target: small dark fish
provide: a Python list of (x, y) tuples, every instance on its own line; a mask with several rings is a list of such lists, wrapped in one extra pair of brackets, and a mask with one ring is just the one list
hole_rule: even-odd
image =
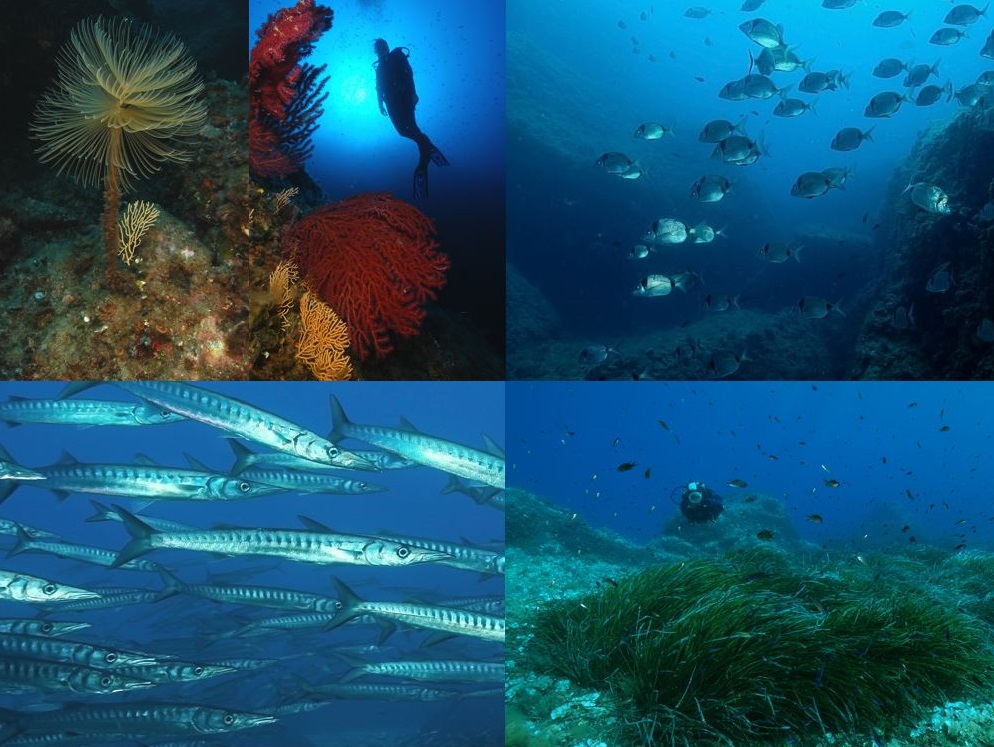
[(772, 540), (774, 536), (774, 532), (767, 529), (763, 529), (758, 531), (756, 535), (759, 539), (764, 541), (768, 541)]
[(647, 467), (644, 472), (644, 477), (645, 479), (649, 479), (651, 475), (651, 467)]
[(618, 583), (615, 579), (608, 577), (602, 577), (601, 581), (602, 580), (607, 583), (616, 588), (620, 585)]
[(966, 523), (966, 519), (959, 519), (961, 520), (957, 520), (956, 523), (958, 525), (963, 525)]
[(910, 529), (910, 525), (904, 525), (901, 529), (901, 533), (906, 533), (911, 530)]
[(806, 516), (806, 519), (811, 522), (817, 524), (821, 524), (823, 521), (823, 517), (818, 514), (811, 514)]
[(836, 488), (840, 487), (841, 483), (837, 480), (833, 479), (824, 480), (824, 486), (831, 488)]
[(620, 464), (617, 468), (617, 472), (626, 472), (633, 469), (636, 465), (637, 466), (635, 462), (627, 462)]
[(624, 30), (628, 28), (627, 24), (622, 20), (619, 20), (617, 26), (618, 24), (618, 28)]
[(908, 404), (908, 408), (914, 408), (918, 406), (918, 403), (916, 402), (912, 402)]
[(917, 543), (917, 538), (913, 535), (909, 537), (909, 543)]
[(880, 223), (876, 223), (872, 226), (871, 230), (875, 231), (880, 228), (882, 224)]
[(753, 495), (749, 495), (751, 496), (747, 496), (744, 500), (745, 503), (751, 503), (756, 501), (756, 497)]
[(945, 425), (941, 427), (940, 427), (939, 431), (941, 432), (945, 432), (950, 430), (950, 426), (949, 425)]
[(914, 496), (912, 492), (910, 489), (906, 489), (905, 493), (909, 500), (914, 500)]
[(728, 481), (727, 486), (735, 488), (747, 488), (747, 482), (743, 480), (739, 479), (735, 479)]
[(616, 437), (613, 441), (612, 443), (612, 447), (613, 447), (617, 446), (620, 442), (621, 441), (620, 437)]
[(670, 429), (666, 422), (660, 419), (657, 419), (657, 421), (662, 428), (667, 431), (671, 430)]
[(966, 543), (962, 543), (957, 545), (954, 549), (954, 551), (959, 551), (963, 550), (967, 547)]

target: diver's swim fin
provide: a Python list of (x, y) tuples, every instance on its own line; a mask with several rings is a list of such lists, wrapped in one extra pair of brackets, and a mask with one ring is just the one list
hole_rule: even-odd
[(430, 158), (431, 162), (438, 166), (448, 166), (449, 162), (438, 148), (432, 145), (432, 148)]
[(428, 198), (428, 189), (427, 170), (417, 169), (414, 171), (413, 182), (413, 193), (415, 198)]

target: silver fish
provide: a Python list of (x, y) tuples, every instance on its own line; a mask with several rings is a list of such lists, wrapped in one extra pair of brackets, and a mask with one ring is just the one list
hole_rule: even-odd
[(8, 657), (25, 658), (63, 663), (99, 669), (115, 669), (120, 666), (129, 665), (145, 665), (157, 663), (155, 657), (147, 654), (103, 647), (65, 639), (24, 635), (8, 634), (0, 637), (0, 653)]
[(151, 682), (129, 677), (120, 673), (57, 662), (16, 658), (0, 660), (0, 688), (5, 689), (12, 687), (27, 692), (41, 692), (87, 694), (110, 694), (152, 687)]
[(926, 291), (932, 293), (944, 293), (949, 291), (953, 284), (952, 273), (949, 271), (950, 263), (946, 262), (936, 268), (929, 277), (925, 287)]
[(708, 294), (705, 298), (702, 304), (703, 308), (713, 311), (718, 312), (726, 311), (730, 309), (740, 309), (739, 296), (732, 297), (727, 295), (720, 295)]
[(934, 75), (938, 78), (938, 67), (942, 59), (935, 62), (932, 66), (925, 64), (920, 64), (909, 68), (908, 72), (902, 84), (906, 87), (914, 88), (922, 85), (930, 76)]
[(933, 33), (929, 40), (930, 43), (943, 46), (949, 46), (957, 43), (965, 36), (967, 32), (952, 28), (942, 28)]
[(982, 9), (978, 9), (970, 5), (966, 4), (956, 6), (949, 11), (945, 17), (943, 22), (948, 24), (957, 25), (969, 25), (975, 23), (981, 16), (986, 15), (989, 3)]
[(691, 196), (701, 202), (709, 203), (720, 201), (731, 189), (731, 182), (723, 176), (703, 176), (694, 183), (691, 192)]
[(741, 11), (749, 12), (754, 11), (758, 9), (763, 5), (764, 0), (745, 0), (740, 8)]
[(434, 630), (447, 634), (460, 634), (495, 641), (504, 642), (505, 626), (504, 618), (461, 609), (422, 604), (368, 601), (357, 596), (354, 591), (338, 579), (334, 579), (343, 608), (327, 627), (330, 631), (353, 618), (366, 613), (397, 623)]
[(840, 307), (839, 302), (831, 303), (822, 298), (814, 296), (805, 296), (798, 300), (796, 308), (803, 318), (814, 319), (821, 319), (827, 317), (832, 311), (842, 316), (846, 316)]
[(713, 356), (709, 361), (707, 365), (707, 377), (714, 379), (725, 378), (734, 374), (738, 371), (744, 361), (749, 360), (744, 352), (737, 355), (725, 353), (720, 353)]
[(606, 173), (616, 175), (621, 175), (630, 169), (635, 163), (625, 154), (618, 152), (608, 152), (603, 154), (596, 160), (595, 165)]
[(792, 249), (786, 242), (767, 242), (759, 251), (759, 255), (763, 257), (766, 261), (773, 263), (783, 263), (789, 258), (793, 258), (796, 262), (800, 262), (799, 254), (804, 247), (803, 244)]
[(744, 22), (739, 25), (739, 29), (751, 40), (763, 47), (770, 48), (780, 47), (784, 44), (783, 35), (783, 27), (771, 23), (771, 22), (761, 18), (757, 18)]
[(829, 188), (845, 189), (845, 184), (849, 178), (854, 175), (854, 170), (849, 167), (831, 167), (820, 172), (829, 180)]
[(196, 682), (239, 671), (233, 667), (214, 664), (206, 664), (169, 660), (149, 665), (139, 666), (124, 666), (117, 668), (114, 672), (123, 676), (155, 684), (175, 682)]
[(915, 327), (914, 304), (911, 304), (906, 310), (904, 306), (897, 306), (892, 315), (891, 324), (895, 329), (902, 330), (910, 329)]
[(874, 118), (884, 118), (889, 117), (896, 113), (900, 108), (901, 104), (911, 100), (905, 94), (887, 91), (880, 93), (872, 97), (864, 111), (864, 116)]
[(116, 507), (122, 516), (124, 525), (133, 538), (118, 554), (114, 565), (118, 565), (157, 549), (166, 548), (182, 549), (236, 556), (267, 556), (319, 564), (345, 564), (369, 566), (404, 566), (436, 561), (448, 557), (443, 553), (416, 548), (370, 536), (320, 533), (283, 529), (259, 529), (237, 528), (183, 532), (158, 532), (120, 507)]
[(784, 99), (778, 103), (773, 112), (774, 116), (787, 117), (795, 117), (800, 116), (809, 110), (816, 114), (813, 102), (810, 104), (799, 99)]
[(947, 96), (947, 102), (952, 99), (952, 82), (948, 80), (945, 86), (929, 85), (922, 87), (915, 98), (915, 104), (919, 106), (926, 106), (934, 104), (941, 98), (944, 92)]
[(349, 420), (337, 398), (331, 394), (330, 400), (334, 426), (330, 437), (333, 442), (346, 437), (355, 439), (395, 453), (416, 463), (495, 487), (503, 489), (505, 485), (505, 462), (503, 454), (488, 453), (450, 441), (422, 433), (406, 421), (401, 421), (405, 427), (400, 429), (371, 425), (358, 424)]
[(666, 135), (674, 135), (672, 128), (668, 128), (661, 124), (653, 122), (649, 122), (641, 124), (634, 133), (633, 137), (646, 140), (657, 140), (662, 138)]
[(695, 6), (686, 9), (684, 13), (685, 17), (696, 19), (702, 19), (708, 16), (712, 12), (707, 8), (699, 6)]
[(994, 31), (992, 31), (985, 41), (985, 43), (980, 52), (980, 56), (990, 59), (994, 59)]
[(633, 246), (628, 255), (628, 258), (632, 260), (637, 260), (646, 259), (652, 250), (652, 248), (644, 243), (640, 243)]
[(792, 196), (810, 199), (826, 194), (832, 186), (831, 180), (821, 172), (805, 172), (799, 176), (791, 188), (790, 195)]
[[(198, 528), (189, 525), (136, 513), (143, 522), (160, 531), (194, 531)], [(122, 517), (115, 509), (108, 507), (94, 500), (89, 500), (95, 510), (95, 514), (85, 520), (88, 522), (107, 521), (123, 522)]]
[(49, 602), (93, 599), (101, 597), (96, 592), (70, 586), (45, 579), (13, 571), (0, 570), (0, 600), (7, 600), (31, 602)]
[(182, 416), (145, 403), (125, 403), (95, 400), (73, 400), (59, 399), (53, 400), (33, 399), (11, 396), (6, 403), (0, 403), (0, 420), (15, 426), (27, 423), (35, 423), (98, 426), (112, 425), (135, 426), (171, 423), (183, 420)]
[(902, 70), (908, 70), (908, 64), (896, 58), (887, 58), (878, 63), (872, 73), (874, 76), (887, 79), (899, 75)]
[[(127, 465), (123, 464), (86, 464), (78, 462), (71, 454), (64, 452), (58, 464), (34, 469), (46, 478), (39, 486), (54, 492), (59, 500), (65, 500), (71, 493), (82, 492), (132, 498), (150, 498), (158, 500), (232, 500), (253, 498), (283, 492), (282, 488), (251, 482), (247, 480), (209, 472), (164, 467), (148, 464)], [(0, 484), (0, 502), (9, 497), (18, 486), (19, 480)], [(0, 445), (0, 460), (14, 461)]]
[[(292, 454), (277, 452), (252, 452), (240, 442), (232, 438), (226, 438), (237, 458), (230, 471), (233, 476), (253, 466), (261, 466), (269, 468), (281, 468), (305, 471), (321, 471), (342, 469), (336, 466), (303, 459)], [(415, 466), (414, 462), (386, 451), (354, 449), (350, 451), (373, 466), (370, 471), (399, 470)]]
[(614, 349), (603, 345), (591, 345), (584, 348), (579, 355), (578, 362), (590, 365), (596, 365), (604, 362), (611, 353), (618, 353)]
[[(47, 553), (61, 558), (108, 567), (114, 563), (117, 553), (113, 551), (64, 541), (30, 537), (24, 530), (18, 527), (17, 541), (8, 553), (9, 557), (25, 552)], [(159, 564), (142, 559), (134, 559), (117, 567), (130, 570), (155, 571), (159, 569)]]
[(651, 274), (643, 277), (636, 286), (632, 293), (633, 296), (640, 297), (657, 297), (669, 295), (673, 289), (673, 284), (670, 277), (660, 274)]
[(504, 663), (494, 663), (469, 660), (421, 660), (369, 662), (339, 653), (335, 654), (353, 668), (338, 680), (339, 684), (345, 684), (367, 675), (377, 675), (424, 681), (489, 682), (503, 682), (505, 676)]
[(951, 213), (948, 196), (942, 189), (935, 185), (923, 182), (909, 184), (903, 192), (910, 193), (912, 202), (920, 208), (928, 212), (942, 215)]
[(742, 128), (745, 121), (745, 116), (739, 122), (734, 124), (727, 120), (720, 119), (709, 121), (704, 127), (698, 137), (700, 142), (716, 143), (720, 142), (733, 134), (743, 134)]
[(63, 622), (35, 619), (5, 618), (0, 620), (0, 632), (25, 635), (58, 637), (67, 635), (73, 632), (91, 627), (91, 623), (79, 622)]
[(856, 128), (844, 128), (837, 133), (833, 139), (830, 145), (832, 149), (844, 152), (854, 150), (860, 146), (863, 141), (873, 142), (872, 133), (876, 125), (874, 125), (864, 132)]
[(197, 421), (206, 423), (235, 435), (270, 447), (276, 450), (326, 464), (351, 469), (373, 469), (373, 465), (299, 425), (242, 401), (193, 385), (175, 382), (150, 381), (146, 382), (116, 382), (117, 386), (140, 398)]
[(678, 220), (669, 218), (659, 218), (652, 225), (651, 231), (654, 237), (654, 242), (658, 244), (677, 244), (685, 242), (688, 237), (688, 233), (686, 225), (682, 222)]
[(688, 236), (694, 244), (711, 243), (719, 236), (726, 237), (725, 228), (714, 230), (706, 221), (702, 221), (694, 227), (688, 230)]
[(162, 597), (183, 594), (222, 603), (238, 604), (292, 611), (310, 611), (331, 612), (337, 610), (339, 605), (336, 598), (284, 588), (240, 585), (202, 584), (185, 584), (174, 575), (165, 569), (159, 569), (165, 585)]
[(873, 26), (884, 28), (890, 28), (897, 27), (905, 21), (909, 19), (911, 15), (910, 11), (906, 14), (895, 11), (883, 11), (873, 21)]

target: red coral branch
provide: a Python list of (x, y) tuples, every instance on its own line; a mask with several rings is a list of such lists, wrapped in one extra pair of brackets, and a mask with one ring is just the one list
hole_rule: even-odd
[(354, 349), (365, 359), (372, 351), (378, 358), (393, 350), (391, 334), (407, 337), (419, 334), (427, 302), (436, 298), (437, 292), (445, 283), (445, 273), (450, 265), (448, 257), (437, 251), (434, 223), (414, 207), (383, 193), (370, 193), (355, 196), (320, 209), (307, 216), (287, 233), (284, 246), (287, 252), (293, 255), (313, 290), (341, 315), (348, 325)]
[(321, 90), (326, 80), (316, 79), (325, 68), (300, 63), (301, 59), (310, 54), (313, 45), (332, 24), (333, 12), (330, 8), (315, 4), (314, 0), (299, 0), (294, 7), (282, 9), (271, 15), (257, 32), (259, 40), (251, 51), (249, 69), (250, 100), (249, 138), (250, 168), (257, 177), (285, 176), (300, 169), (310, 154), (310, 137), (322, 112), (321, 105), (324, 100)]

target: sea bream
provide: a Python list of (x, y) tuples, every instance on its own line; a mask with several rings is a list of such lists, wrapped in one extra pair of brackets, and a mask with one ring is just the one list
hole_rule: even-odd
[(981, 10), (967, 4), (957, 5), (948, 12), (944, 19), (944, 23), (955, 25), (969, 25), (978, 21), (980, 17), (986, 15), (989, 6), (989, 2)]
[(910, 183), (902, 193), (910, 193), (911, 200), (918, 207), (930, 213), (943, 215), (952, 213), (947, 194), (938, 186), (924, 182)]
[(864, 132), (857, 128), (850, 127), (841, 129), (835, 136), (829, 146), (834, 150), (845, 152), (857, 149), (864, 141), (873, 142), (872, 133), (876, 125), (874, 125)]
[(718, 202), (730, 191), (732, 186), (730, 181), (723, 176), (707, 175), (699, 178), (692, 187), (691, 192), (691, 196), (700, 202), (709, 203)]
[(657, 140), (662, 138), (666, 135), (674, 136), (672, 128), (668, 128), (661, 124), (653, 122), (647, 122), (639, 126), (634, 133), (632, 137), (645, 140)]
[(958, 29), (950, 28), (940, 28), (930, 37), (929, 42), (933, 44), (944, 46), (950, 46), (958, 43), (963, 37), (967, 36), (967, 33)]
[(872, 118), (883, 118), (890, 117), (898, 111), (902, 103), (912, 101), (906, 94), (888, 91), (877, 94), (871, 98), (864, 111), (864, 116)]
[(677, 244), (685, 242), (688, 237), (688, 231), (686, 225), (682, 222), (678, 220), (669, 218), (662, 218), (654, 221), (649, 232), (651, 234), (653, 243), (658, 244)]
[(908, 70), (908, 63), (902, 61), (896, 58), (886, 58), (879, 63), (872, 72), (874, 76), (886, 79), (894, 77), (898, 75), (903, 71)]
[(941, 59), (930, 66), (926, 64), (919, 64), (909, 68), (903, 83), (904, 87), (915, 88), (922, 85), (932, 75), (938, 76), (938, 69)]
[(905, 21), (910, 19), (911, 11), (905, 14), (898, 11), (883, 11), (873, 20), (873, 25), (882, 28), (891, 28), (899, 26)]
[(643, 277), (636, 286), (631, 295), (637, 297), (657, 297), (669, 295), (673, 289), (673, 284), (670, 277), (662, 274), (651, 274)]
[(709, 121), (698, 135), (698, 140), (702, 142), (717, 143), (727, 138), (733, 134), (743, 134), (743, 128), (746, 118), (744, 117), (734, 124), (728, 120), (720, 119)]
[(767, 242), (759, 251), (759, 255), (768, 262), (775, 263), (783, 263), (789, 258), (793, 258), (796, 262), (800, 262), (799, 254), (804, 247), (804, 244), (793, 248), (784, 242)]
[(944, 86), (928, 85), (921, 88), (916, 97), (914, 103), (919, 106), (928, 106), (934, 104), (941, 98), (943, 93), (946, 93), (946, 99), (947, 103), (952, 100), (952, 82), (948, 81)]
[(840, 306), (839, 302), (831, 303), (822, 298), (814, 296), (806, 296), (799, 299), (795, 307), (803, 318), (814, 319), (821, 319), (827, 317), (830, 312), (834, 312), (844, 317), (845, 315)]
[(810, 199), (826, 194), (832, 186), (831, 180), (822, 172), (805, 172), (798, 177), (790, 190), (790, 195), (792, 196)]
[(769, 21), (761, 18), (757, 18), (741, 23), (738, 28), (751, 40), (763, 47), (773, 49), (784, 45), (783, 32), (783, 27), (780, 25), (775, 25)]
[(420, 432), (406, 420), (402, 420), (402, 427), (398, 428), (354, 423), (347, 416), (340, 402), (334, 395), (329, 395), (334, 426), (329, 438), (334, 442), (349, 437), (391, 452), (421, 465), (430, 467), (496, 488), (505, 489), (505, 455), (480, 450)]

